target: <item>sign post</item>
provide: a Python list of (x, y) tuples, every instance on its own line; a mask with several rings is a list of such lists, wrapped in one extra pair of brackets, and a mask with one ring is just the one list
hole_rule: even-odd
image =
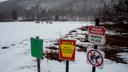
[[(97, 18), (96, 17), (95, 24), (96, 26), (100, 26), (99, 25), (100, 20)], [(96, 70), (96, 69), (93, 65), (92, 70), (92, 72), (95, 72)], [(97, 49), (98, 45), (94, 45), (94, 49)]]
[(75, 59), (75, 55), (76, 41), (74, 40), (60, 40), (59, 47), (60, 45), (59, 52), (59, 59), (66, 60), (66, 70), (64, 71), (69, 72), (69, 60), (72, 61), (76, 60)]
[[(104, 45), (106, 41), (105, 40), (105, 28), (103, 26), (99, 26), (99, 23), (100, 21), (97, 17), (95, 21), (95, 26), (91, 26), (88, 28), (89, 34), (88, 39), (93, 45), (94, 43), (94, 49), (97, 49), (98, 45)], [(92, 70), (92, 72), (95, 72), (96, 70), (95, 66), (96, 67), (92, 62), (91, 64), (93, 65)], [(92, 54), (92, 58), (94, 58), (94, 60), (98, 62), (98, 64), (100, 63), (96, 60), (95, 56), (96, 55), (91, 53), (93, 52), (89, 52)], [(95, 52), (94, 50), (94, 53), (97, 53), (97, 51)], [(100, 56), (100, 55), (99, 54), (99, 56)], [(91, 62), (91, 61), (90, 60), (90, 62)]]
[(69, 72), (69, 62), (70, 61), (66, 60), (66, 72)]
[[(103, 68), (104, 60), (105, 55), (104, 52), (96, 49), (90, 48), (91, 49), (87, 49), (87, 63), (90, 64), (95, 67), (102, 69)], [(94, 71), (94, 70), (93, 69), (93, 71)]]
[(38, 35), (36, 38), (31, 38), (31, 54), (32, 56), (37, 58), (37, 72), (40, 72), (40, 59), (42, 59), (43, 55), (43, 47), (42, 49), (43, 45), (43, 40), (39, 39)]
[(89, 32), (88, 40), (95, 45), (104, 45), (106, 40), (105, 39), (105, 28), (102, 26), (91, 26), (88, 28)]
[[(96, 72), (96, 67), (92, 66), (92, 72)], [(96, 45), (94, 45), (94, 49), (97, 49), (98, 46)]]
[(41, 59), (37, 58), (37, 72), (40, 72), (40, 60)]

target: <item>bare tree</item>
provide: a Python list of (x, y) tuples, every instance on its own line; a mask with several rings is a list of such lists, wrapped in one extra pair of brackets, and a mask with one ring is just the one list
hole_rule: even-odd
[(110, 21), (117, 22), (121, 22), (128, 21), (128, 0), (111, 0), (111, 4), (107, 5), (104, 3), (104, 10), (103, 8), (101, 12), (100, 12), (104, 21)]
[(13, 9), (12, 12), (12, 18), (15, 22), (18, 18), (18, 14), (16, 9)]

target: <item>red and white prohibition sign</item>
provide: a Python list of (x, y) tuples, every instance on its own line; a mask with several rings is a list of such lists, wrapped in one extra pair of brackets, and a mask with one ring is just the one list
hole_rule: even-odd
[(99, 50), (93, 49), (88, 49), (87, 52), (87, 63), (92, 65), (96, 67), (103, 68), (104, 58), (104, 52), (103, 52)]

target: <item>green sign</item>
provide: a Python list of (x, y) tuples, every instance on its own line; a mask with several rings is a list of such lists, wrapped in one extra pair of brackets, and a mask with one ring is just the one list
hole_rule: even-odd
[(95, 35), (91, 35), (91, 41), (96, 42), (102, 43), (101, 42), (102, 37), (100, 36)]
[(89, 34), (88, 39), (90, 42), (96, 45), (104, 45), (106, 41), (105, 39), (105, 35), (101, 35), (93, 34)]
[(34, 57), (38, 57), (36, 58), (42, 59), (43, 55), (43, 40), (34, 38), (31, 38), (31, 55)]

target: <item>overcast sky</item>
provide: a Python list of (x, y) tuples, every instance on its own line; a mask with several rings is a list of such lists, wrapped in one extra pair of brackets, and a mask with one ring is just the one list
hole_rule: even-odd
[(0, 0), (0, 2), (6, 1), (8, 0)]

